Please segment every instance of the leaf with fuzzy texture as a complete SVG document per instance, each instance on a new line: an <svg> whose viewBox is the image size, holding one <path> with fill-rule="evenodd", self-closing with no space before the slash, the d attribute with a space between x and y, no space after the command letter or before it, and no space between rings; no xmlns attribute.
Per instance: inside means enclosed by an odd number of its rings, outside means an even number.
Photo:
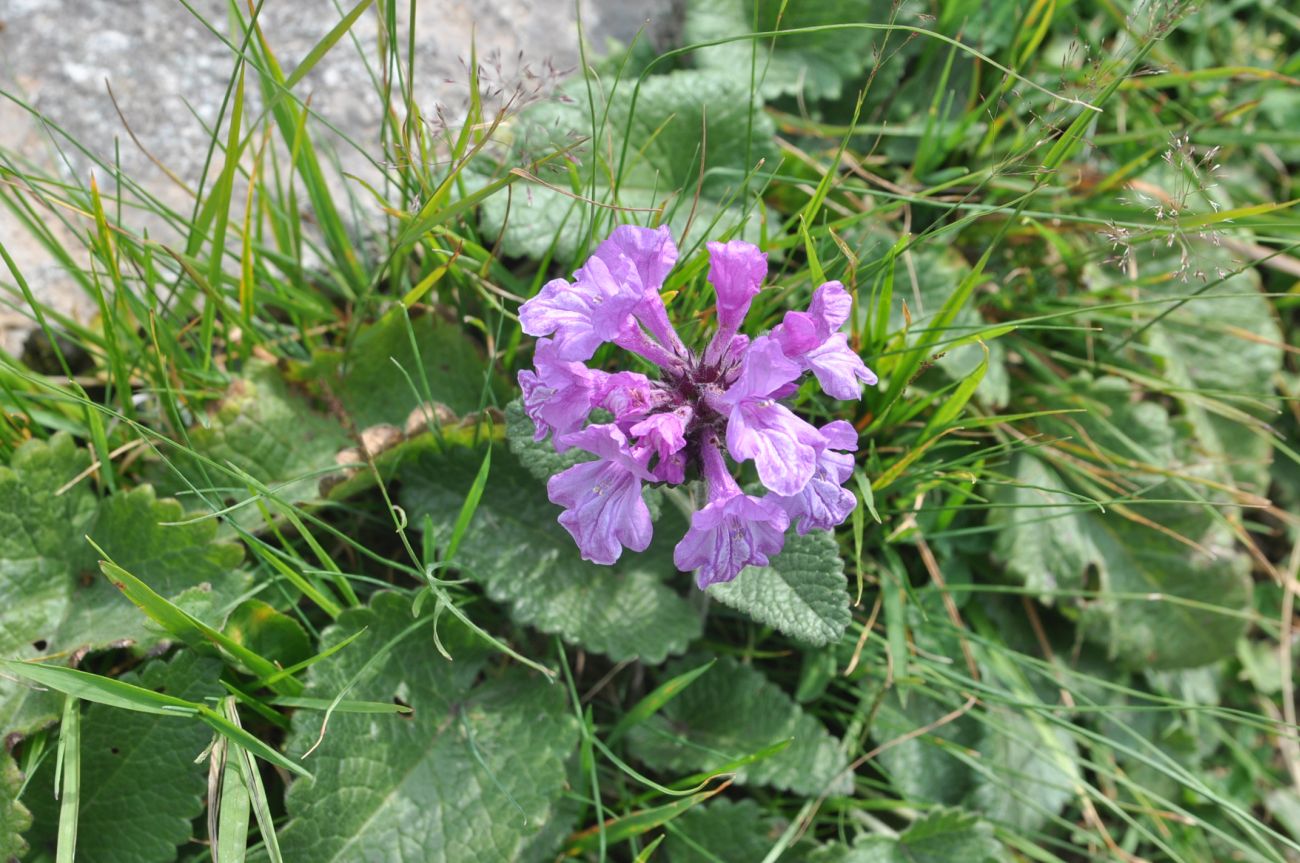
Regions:
<svg viewBox="0 0 1300 863"><path fill-rule="evenodd" d="M31 815L27 808L17 798L17 794L22 784L23 777L9 752L0 752L0 860L18 860L28 851L28 844L22 835L31 825Z"/></svg>
<svg viewBox="0 0 1300 863"><path fill-rule="evenodd" d="M667 516L656 526L657 540L644 554L626 553L616 566L600 566L583 561L571 536L556 522L561 510L548 501L544 485L529 475L510 451L502 447L493 453L491 471L478 507L457 553L457 563L497 601L507 603L514 620L618 660L638 657L653 664L683 650L700 631L700 620L685 598L663 582L662 573L677 574L671 560L671 545L685 531ZM403 467L402 504L413 525L429 514L438 537L446 541L482 462L482 452L467 447L449 446L443 449L431 448Z"/></svg>
<svg viewBox="0 0 1300 863"><path fill-rule="evenodd" d="M219 405L204 426L189 431L190 442L195 451L220 464L229 463L271 487L279 497L292 503L316 499L320 471L335 465L335 454L353 444L340 423L316 410L306 397L293 390L274 366L254 362L244 376L232 382ZM243 483L212 467L202 467L183 456L175 460L200 491L210 484L233 487L216 496L223 503L231 496L241 500L248 496ZM259 526L262 522L255 507L246 507L233 514L247 526Z"/></svg>
<svg viewBox="0 0 1300 863"><path fill-rule="evenodd" d="M156 498L151 486L143 486L111 496L102 504L90 536L111 559L165 598L197 589L208 594L208 611L196 614L208 624L216 624L248 585L248 575L236 569L244 558L242 545L217 540L218 524L214 519L184 523L184 512L177 500ZM79 594L62 629L71 635L93 627L104 628L141 645L159 640L161 634L149 625L143 613L121 595L107 579L97 578Z"/></svg>
<svg viewBox="0 0 1300 863"><path fill-rule="evenodd" d="M617 203L628 208L665 207L665 221L684 250L734 227L745 240L758 241L757 220L745 220L739 207L729 202L747 174L765 157L771 165L776 154L771 144L775 126L750 94L749 82L714 70L680 69L642 81L633 104L633 85L625 84L608 96L608 120L603 128L600 154L581 153L581 159L599 158L600 167L595 199L610 200L615 192L606 179L621 171ZM501 247L506 254L541 258L553 251L556 261L574 262L590 228L590 207L568 194L532 183L518 183L512 195L493 195L481 205L482 224L491 235L504 234ZM544 153L556 150L554 131L561 129L585 136L592 135L583 92L573 105L543 104L524 112L516 122L522 136L545 139L521 146ZM698 201L692 194L699 180L702 134L707 140L703 183ZM546 181L561 188L568 187L568 178L551 176ZM626 164L620 165L625 137L631 133ZM584 181L591 175L585 166L578 171ZM593 189L580 188L582 196L592 197Z"/></svg>
<svg viewBox="0 0 1300 863"><path fill-rule="evenodd" d="M752 863L762 859L780 835L780 824L752 799L734 801L723 798L690 809L667 824L668 836L663 849L671 863Z"/></svg>
<svg viewBox="0 0 1300 863"><path fill-rule="evenodd" d="M487 647L448 615L438 624L440 637L455 659L448 663L434 648L433 617L412 623L409 598L386 592L374 596L370 607L347 611L324 636L324 648L365 627L359 640L332 658L312 666L307 695L332 698L370 662L377 661L348 694L351 699L407 703L413 711L404 717L337 713L330 720L323 742L305 762L314 778L297 780L289 789L286 805L291 819L279 836L284 859L319 862L422 860L428 863L514 859L546 824L564 790L567 761L577 742L577 729L562 688L514 669L502 673L489 670ZM302 711L295 715L287 750L299 757L320 738L322 714Z"/></svg>
<svg viewBox="0 0 1300 863"><path fill-rule="evenodd" d="M1066 484L1057 471L1031 454L1017 455L1011 473L1023 486L1003 491L999 498L1019 505L1001 510L996 522L1002 526L996 546L1009 571L1035 590L1084 588L1087 574L1095 571L1099 598L1072 602L1083 610L1081 622L1085 636L1107 647L1112 655L1130 666L1165 668L1195 667L1232 654L1236 639L1248 624L1240 615L1250 608L1249 564L1218 526L1207 526L1199 513L1186 506L1157 520L1161 524L1214 551L1214 557L1153 528L1133 522L1114 510L1101 514L1086 508L1064 506ZM1141 599L1151 594L1166 598L1158 602Z"/></svg>
<svg viewBox="0 0 1300 863"><path fill-rule="evenodd" d="M752 65L757 64L754 73L761 77L760 92L767 98L798 94L809 100L840 98L846 82L858 77L872 61L872 45L881 35L869 30L848 28L758 40L740 40L694 51L695 62L702 67L724 73L748 86ZM840 24L847 22L886 22L890 16L890 0L819 0L815 3L784 3L779 0L760 0L756 7L747 0L689 0L686 11L684 43L691 44L736 36L741 34Z"/></svg>
<svg viewBox="0 0 1300 863"><path fill-rule="evenodd" d="M85 484L79 484L58 495L59 490L89 465L89 455L79 450L70 436L60 433L47 442L29 441L15 452L8 467L0 466L0 656L13 659L26 658L77 645L58 643L58 636L74 596L83 591L79 580L96 580L90 550L80 539L94 517L96 500ZM23 731L56 719L62 700L9 679L0 678L0 732ZM112 635L95 628L78 634L87 643L111 640Z"/></svg>
<svg viewBox="0 0 1300 863"><path fill-rule="evenodd" d="M96 704L83 705L78 861L89 863L163 863L177 858L177 849L192 838L192 821L203 812L207 766L194 761L213 737L211 729L193 718L133 712ZM223 692L218 683L221 663L185 650L169 661L156 660L119 679L196 702ZM35 848L53 852L58 820L58 804L53 798L54 759L47 759L29 787L25 800L33 811L35 826L29 840Z"/></svg>
<svg viewBox="0 0 1300 863"><path fill-rule="evenodd" d="M823 646L839 640L851 620L846 579L837 543L831 533L824 531L812 531L802 537L793 532L787 535L784 549L765 567L746 567L734 581L714 585L708 591L709 595L726 605L744 612L757 621L771 626L790 637L813 646Z"/></svg>
<svg viewBox="0 0 1300 863"><path fill-rule="evenodd" d="M936 811L919 820L897 837L868 836L858 840L851 847L836 843L820 849L808 858L809 863L957 863L1000 863L1008 858L1006 851L994 835L990 825L967 813L952 809Z"/></svg>
<svg viewBox="0 0 1300 863"><path fill-rule="evenodd" d="M362 330L345 353L323 355L313 369L318 374L322 374L357 430L385 422L402 428L409 414L429 397L461 416L479 409L487 369L480 349L457 324L437 315L412 316L409 333L402 308L397 308Z"/></svg>
<svg viewBox="0 0 1300 863"><path fill-rule="evenodd" d="M789 747L737 770L737 783L763 785L807 795L818 795L829 786L834 793L846 793L851 787L850 777L840 775L847 762L838 742L816 717L804 712L788 695L756 669L725 656L650 719L632 728L627 735L629 750L642 762L664 773L710 771L789 739ZM678 661L670 665L665 673L670 677L698 666L699 662Z"/></svg>

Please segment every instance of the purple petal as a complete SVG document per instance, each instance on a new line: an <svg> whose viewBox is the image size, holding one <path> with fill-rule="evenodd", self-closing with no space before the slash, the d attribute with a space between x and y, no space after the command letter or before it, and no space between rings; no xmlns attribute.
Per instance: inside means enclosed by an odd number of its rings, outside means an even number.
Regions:
<svg viewBox="0 0 1300 863"><path fill-rule="evenodd" d="M600 345L617 337L628 316L641 299L639 285L619 280L600 259L593 257L575 275L574 284L558 278L547 283L537 295L520 306L520 319L524 332L537 336L553 335L559 359L582 361L590 358Z"/></svg>
<svg viewBox="0 0 1300 863"><path fill-rule="evenodd" d="M746 351L742 363L740 375L726 393L727 401L734 404L746 399L766 398L786 385L798 379L804 372L799 363L787 358L779 343L770 334L753 339Z"/></svg>
<svg viewBox="0 0 1300 863"><path fill-rule="evenodd" d="M841 485L852 475L854 462L851 453L858 445L858 436L851 424L838 419L818 429L827 441L827 447L818 454L817 467L811 480L798 494L787 496L772 496L775 502L783 508L801 536L812 529L829 530L842 523L856 506L856 497Z"/></svg>
<svg viewBox="0 0 1300 863"><path fill-rule="evenodd" d="M803 355L802 359L813 372L825 392L839 400L860 399L863 384L873 385L878 382L876 375L866 367L861 358L848 347L846 333L834 333L824 343Z"/></svg>
<svg viewBox="0 0 1300 863"><path fill-rule="evenodd" d="M616 271L626 262L635 270L640 287L644 291L658 292L678 258L678 251L667 226L649 228L631 225L620 225L596 249L594 256L604 261L611 271Z"/></svg>
<svg viewBox="0 0 1300 863"><path fill-rule="evenodd" d="M786 407L774 400L745 400L734 407L729 418L726 443L733 457L738 460L754 459L761 483L777 494L787 496L797 494L811 478L816 468L818 451L826 447L826 440L815 428L795 415Z"/></svg>
<svg viewBox="0 0 1300 863"><path fill-rule="evenodd" d="M816 347L827 337L819 332L819 322L808 313L792 311L786 313L782 323L772 330L772 335L781 346L786 356L791 358L799 356Z"/></svg>
<svg viewBox="0 0 1300 863"><path fill-rule="evenodd" d="M649 480L653 478L645 466L650 452L634 453L631 449L624 433L613 423L591 425L582 430L565 435L556 441L568 447L575 447L591 453L606 461L618 464L625 471L642 480Z"/></svg>
<svg viewBox="0 0 1300 863"><path fill-rule="evenodd" d="M616 421L622 422L638 419L664 402L668 395L643 374L632 372L618 372L607 376L596 398L596 404L614 414Z"/></svg>
<svg viewBox="0 0 1300 863"><path fill-rule="evenodd" d="M549 499L566 509L557 520L573 537L584 559L600 564L612 564L618 560L624 547L636 551L643 551L649 544L652 534L650 514L641 494L641 479L618 461L599 460L576 465L551 478L547 486Z"/></svg>
<svg viewBox="0 0 1300 863"><path fill-rule="evenodd" d="M717 318L719 329L735 332L744 319L753 298L761 289L761 284L767 273L767 257L755 245L741 241L734 240L726 243L711 242L707 244L710 259L709 282L713 285L717 298Z"/></svg>
<svg viewBox="0 0 1300 863"><path fill-rule="evenodd" d="M603 261L612 273L637 285L640 293L640 301L633 310L634 314L671 354L683 357L687 355L686 350L668 318L660 293L664 280L677 261L678 253L667 225L652 229L630 225L618 226L597 249L593 256Z"/></svg>
<svg viewBox="0 0 1300 863"><path fill-rule="evenodd" d="M674 550L674 562L681 571L696 571L697 584L702 590L711 584L733 580L747 565L767 566L770 556L779 553L784 543L784 534L789 522L787 514L777 505L767 500L738 493L711 502L692 516L690 528Z"/></svg>
<svg viewBox="0 0 1300 863"><path fill-rule="evenodd" d="M790 496L772 496L789 516L791 523L796 524L798 533L802 536L812 529L830 530L844 521L856 506L856 498L852 493L842 487L842 483L852 474L853 460L851 455L827 450L819 456L818 467L812 478L798 494Z"/></svg>
<svg viewBox="0 0 1300 863"><path fill-rule="evenodd" d="M558 437L580 428L592 409L607 373L589 369L580 362L566 361L557 359L554 343L549 339L541 339L537 344L534 355L536 372L524 370L520 373L519 380L523 393L525 410L536 426L535 440L542 440L548 432L554 432ZM566 448L557 441L557 450L562 451Z"/></svg>
<svg viewBox="0 0 1300 863"><path fill-rule="evenodd" d="M842 420L835 420L819 428L819 431L828 442L827 449L851 452L856 451L858 447L858 432L849 422Z"/></svg>
<svg viewBox="0 0 1300 863"><path fill-rule="evenodd" d="M852 298L839 281L830 281L821 285L815 292L808 313L818 324L822 334L822 339L839 330L850 317L852 309Z"/></svg>
<svg viewBox="0 0 1300 863"><path fill-rule="evenodd" d="M631 433L639 438L641 442L650 445L662 460L682 449L686 443L684 433L693 413L689 407L684 406L676 410L653 414L630 428Z"/></svg>

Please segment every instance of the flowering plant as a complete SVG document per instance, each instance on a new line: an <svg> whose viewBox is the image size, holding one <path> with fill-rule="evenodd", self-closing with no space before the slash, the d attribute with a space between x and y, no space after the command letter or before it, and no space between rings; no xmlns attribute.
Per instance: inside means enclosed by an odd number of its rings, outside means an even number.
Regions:
<svg viewBox="0 0 1300 863"><path fill-rule="evenodd" d="M855 506L855 497L841 486L851 473L858 432L842 419L815 428L779 401L797 391L799 378L811 371L825 392L838 399L860 398L861 386L877 380L839 331L850 315L852 300L839 281L818 286L807 311L790 311L772 331L751 339L738 331L767 273L766 254L747 242L709 243L709 280L716 293L716 329L702 353L687 348L670 322L659 290L679 255L667 228L617 227L569 281L555 278L519 309L524 332L538 337L533 369L519 373L525 408L541 441L550 433L557 451L579 448L598 457L567 469L548 480L548 498L565 509L558 519L576 541L585 560L613 564L626 548L640 552L650 544L653 523L642 494L642 483L682 484L696 469L707 485L706 504L692 516L689 529L674 550L677 568L696 572L699 587L733 579L747 565L763 566L783 547L785 531L793 523L800 534L841 524ZM605 372L584 364L609 341L658 366L658 380L631 371ZM753 460L766 495L746 494L731 474L726 455L737 461ZM612 422L586 424L596 407L612 413Z"/></svg>

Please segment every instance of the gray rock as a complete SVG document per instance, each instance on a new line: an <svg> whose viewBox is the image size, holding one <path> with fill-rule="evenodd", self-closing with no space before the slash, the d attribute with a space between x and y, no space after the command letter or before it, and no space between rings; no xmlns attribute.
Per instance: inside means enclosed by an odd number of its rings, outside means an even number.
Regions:
<svg viewBox="0 0 1300 863"><path fill-rule="evenodd" d="M13 98L0 98L0 166L31 164L63 180L88 185L92 171L102 191L112 193L115 157L122 172L166 205L188 215L198 181L232 71L238 39L231 36L224 0L188 0L202 20L175 0L0 0L0 89ZM550 84L580 63L574 0L484 0L478 3L423 0L416 10L415 95L426 118L440 110L454 119L467 103L469 49L474 42L487 81L508 91L518 82ZM373 6L293 92L309 102L318 119L318 139L333 148L343 169L371 179L378 175L381 108L371 78L378 49L378 16ZM351 8L354 0L266 0L258 22L287 74L340 19L339 7ZM4 207L0 207L0 238L41 302L82 321L93 315L93 303ZM661 46L674 37L677 0L630 3L602 0L583 4L583 25L589 44L599 51L610 38L626 42L648 21L647 36ZM13 352L31 326L29 313L11 289L15 280L0 262L0 346ZM126 223L161 239L176 233L155 216L127 214ZM248 118L260 111L254 80L250 74ZM72 231L55 223L55 231L75 253L77 243ZM397 2L404 30L408 4ZM65 212L76 232L87 227ZM123 117L140 145L132 142ZM45 212L43 222L57 222Z"/></svg>

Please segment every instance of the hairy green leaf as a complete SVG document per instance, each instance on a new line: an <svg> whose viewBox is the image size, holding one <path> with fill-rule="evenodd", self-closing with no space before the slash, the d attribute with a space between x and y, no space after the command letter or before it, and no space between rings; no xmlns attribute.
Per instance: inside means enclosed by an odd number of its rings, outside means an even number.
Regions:
<svg viewBox="0 0 1300 863"><path fill-rule="evenodd" d="M491 234L503 234L502 247L507 254L541 258L553 249L555 260L570 262L577 256L590 224L591 206L574 196L592 197L590 159L597 159L595 199L610 202L616 191L610 179L617 176L617 204L624 207L665 209L659 221L668 223L683 250L712 237L724 229L738 228L748 239L757 240L756 223L741 219L741 210L729 201L761 159L775 160L772 142L773 124L750 94L748 82L710 70L682 69L644 79L637 90L635 82L623 82L608 98L608 113L597 153L582 153L583 163L574 169L579 189L568 194L571 178L548 175L545 182L565 192L533 183L517 184L512 196L496 195L483 202L481 219ZM555 149L554 130L561 129L583 136L593 135L584 90L578 90L573 105L541 104L518 120L528 141L520 149ZM704 170L700 198L692 197L701 177L701 158Z"/></svg>
<svg viewBox="0 0 1300 863"><path fill-rule="evenodd" d="M835 793L844 793L851 787L850 778L841 774L847 762L838 742L815 717L804 712L791 698L756 669L724 657L650 719L628 730L626 738L630 751L642 762L662 772L707 772L783 741L792 741L786 749L738 769L737 783L763 785L815 796L828 788ZM669 675L681 673L699 664L677 660L666 669Z"/></svg>
<svg viewBox="0 0 1300 863"><path fill-rule="evenodd" d="M203 811L203 797L206 786L206 765L194 761L211 739L211 730L192 718L128 711L100 704L86 705L81 728L81 799L79 825L78 861L93 863L159 863L176 859L178 847L192 839L191 821ZM125 682L191 701L219 694L220 663L185 649L169 661L157 660L119 678ZM29 839L35 848L52 851L58 816L52 788L53 761L49 758L28 788L25 800L33 812L34 826Z"/></svg>
<svg viewBox="0 0 1300 863"><path fill-rule="evenodd" d="M7 752L0 752L0 860L18 860L28 851L28 845L22 834L31 826L31 816L29 811L17 797L23 778L11 755Z"/></svg>
<svg viewBox="0 0 1300 863"><path fill-rule="evenodd" d="M49 442L29 441L15 452L8 467L0 466L0 657L25 658L93 643L112 641L113 635L98 628L70 634L78 640L61 644L62 625L75 598L96 581L89 547L79 539L94 518L95 498L84 483L58 492L89 464L88 454L78 450L71 436L57 433ZM56 719L62 700L0 676L0 731L21 731Z"/></svg>
<svg viewBox="0 0 1300 863"><path fill-rule="evenodd" d="M335 454L353 443L337 420L318 412L303 395L293 390L274 366L254 362L244 376L232 382L215 412L204 425L189 431L190 442L196 452L222 465L229 463L270 487L277 496L291 503L316 499L320 471L335 465ZM215 497L220 506L249 496L243 481L210 467L201 468L191 459L181 458L176 461L200 490L207 487L201 477L224 489ZM261 525L261 518L252 506L237 512L238 520L247 525Z"/></svg>
<svg viewBox="0 0 1300 863"><path fill-rule="evenodd" d="M1165 668L1195 667L1232 654L1236 638L1245 630L1251 592L1248 561L1230 545L1218 526L1209 526L1186 505L1160 523L1189 542L1124 517L1113 509L1103 514L1076 502L1067 507L1066 485L1058 472L1032 454L1018 454L1013 464L1013 475L1021 486L1005 491L1000 498L1013 506L1000 510L997 548L1009 572L1037 591L1084 588L1101 592L1099 597L1071 601L1082 610L1083 632L1130 666Z"/></svg>
<svg viewBox="0 0 1300 863"><path fill-rule="evenodd" d="M713 585L708 591L710 596L795 639L814 646L822 646L838 641L851 620L846 580L838 546L832 534L825 531L813 531L803 536L791 532L781 553L772 559L768 567L748 567L734 581Z"/></svg>
<svg viewBox="0 0 1300 863"><path fill-rule="evenodd" d="M371 701L401 701L413 709L406 717L335 713L322 730L322 713L296 713L287 748L298 757L321 741L305 762L314 776L292 784L286 799L290 820L279 836L285 860L340 861L445 861L513 859L548 820L565 785L565 762L577 743L577 728L561 688L514 669L501 673L488 670L486 647L447 615L439 625L441 640L455 658L450 663L435 650L431 615L412 623L409 600L396 593L379 593L368 608L347 611L323 637L327 645L366 627L356 645L311 668L308 693L325 699L355 682L348 696Z"/></svg>
<svg viewBox="0 0 1300 863"><path fill-rule="evenodd" d="M658 526L658 539L643 555L627 552L616 566L598 566L582 560L574 540L556 521L561 510L548 501L543 484L529 476L516 457L504 448L493 455L492 468L477 510L458 552L458 565L483 586L494 600L508 604L514 620L618 660L634 657L657 663L670 654L681 653L700 630L700 620L687 601L663 581L663 573L677 574L671 563L671 547L683 531L666 517ZM414 525L429 515L439 536L448 536L482 461L481 451L451 445L443 450L431 449L403 468L402 504Z"/></svg>
<svg viewBox="0 0 1300 863"><path fill-rule="evenodd" d="M856 841L851 847L838 844L823 847L809 857L809 863L956 863L1000 863L1007 858L1006 851L994 836L990 825L967 813L952 809L937 811L916 821L897 837L867 836Z"/></svg>
<svg viewBox="0 0 1300 863"><path fill-rule="evenodd" d="M242 545L217 540L218 524L213 520L184 523L184 511L174 499L157 499L151 486L143 486L113 495L102 504L90 537L118 564L163 597L172 597L194 588L210 592L210 609L195 616L210 624L218 622L230 604L247 588L248 576L236 569L244 558ZM105 628L144 645L160 639L161 633L149 626L144 615L105 578L98 578L81 592L62 629L71 634L94 628Z"/></svg>
<svg viewBox="0 0 1300 863"><path fill-rule="evenodd" d="M766 99L801 93L808 100L840 98L846 82L860 75L872 60L872 46L881 34L864 29L842 29L780 37L737 41L693 51L696 64L750 84L751 66ZM883 23L889 19L890 7L888 0L821 0L815 3L783 3L778 0L762 0L756 5L746 0L689 0L686 10L684 43L693 44L750 33L859 22Z"/></svg>
<svg viewBox="0 0 1300 863"><path fill-rule="evenodd" d="M663 849L672 863L751 863L762 860L780 832L778 822L752 799L734 801L723 798L692 808L668 824L668 838Z"/></svg>
<svg viewBox="0 0 1300 863"><path fill-rule="evenodd" d="M403 310L397 307L372 324L361 329L347 350L319 354L306 370L299 370L295 376L322 382L327 393L337 397L352 424L359 430L385 422L402 429L411 411L429 400L445 405L461 416L479 408L487 372L481 351L461 326L438 315L413 315L409 327Z"/></svg>

